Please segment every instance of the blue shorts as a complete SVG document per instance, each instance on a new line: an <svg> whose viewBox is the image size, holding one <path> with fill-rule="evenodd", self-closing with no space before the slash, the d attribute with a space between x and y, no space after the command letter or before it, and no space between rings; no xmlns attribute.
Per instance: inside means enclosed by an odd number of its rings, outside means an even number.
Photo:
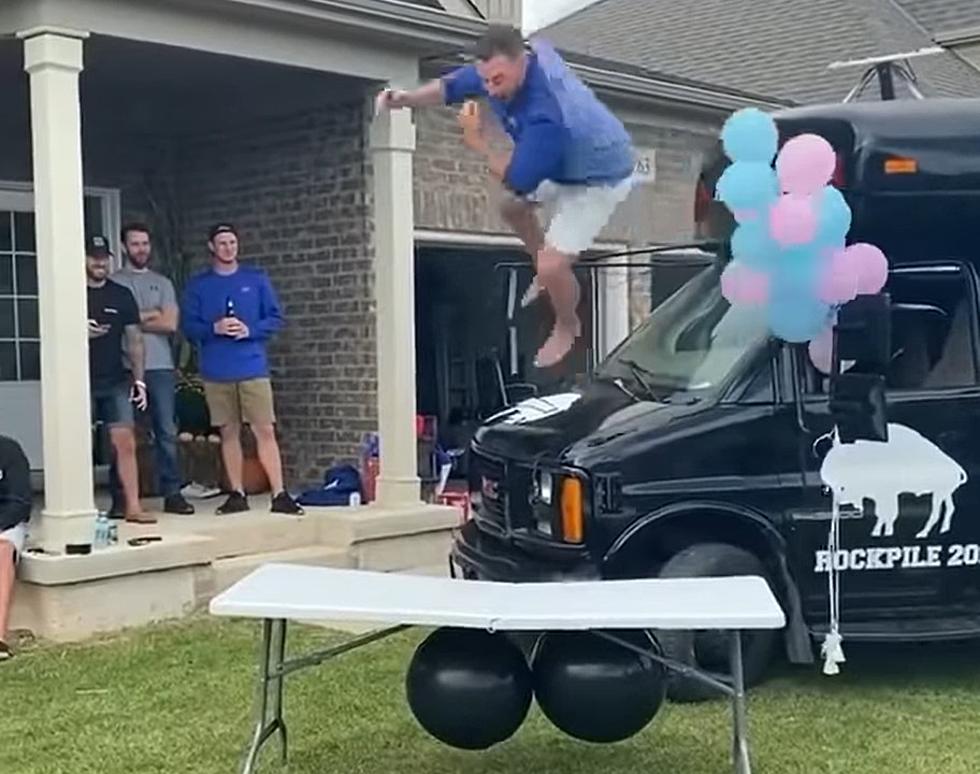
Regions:
<svg viewBox="0 0 980 774"><path fill-rule="evenodd" d="M109 427L118 426L132 426L134 422L133 404L130 399L130 387L126 382L110 388L91 388L91 413L93 422L100 422Z"/></svg>

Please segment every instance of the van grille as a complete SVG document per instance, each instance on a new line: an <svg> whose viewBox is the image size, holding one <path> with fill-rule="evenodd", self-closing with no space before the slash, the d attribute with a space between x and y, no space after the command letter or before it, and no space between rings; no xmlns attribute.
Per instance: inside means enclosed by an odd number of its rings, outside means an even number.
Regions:
<svg viewBox="0 0 980 774"><path fill-rule="evenodd" d="M531 507L528 501L531 484L531 470L527 467L490 458L474 451L471 458L473 473L471 480L471 490L477 495L474 499L477 518L485 522L489 521L509 534L514 529L522 529L531 525Z"/></svg>

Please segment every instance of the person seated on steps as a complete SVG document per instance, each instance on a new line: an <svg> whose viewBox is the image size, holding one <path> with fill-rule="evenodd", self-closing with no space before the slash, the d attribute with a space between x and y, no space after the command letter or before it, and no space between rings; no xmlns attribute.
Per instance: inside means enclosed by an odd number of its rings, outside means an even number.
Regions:
<svg viewBox="0 0 980 774"><path fill-rule="evenodd" d="M16 566L23 552L31 510L32 496L29 463L25 453L19 443L12 438L0 434L0 662L10 659L13 654L8 642L8 627L13 595Z"/></svg>

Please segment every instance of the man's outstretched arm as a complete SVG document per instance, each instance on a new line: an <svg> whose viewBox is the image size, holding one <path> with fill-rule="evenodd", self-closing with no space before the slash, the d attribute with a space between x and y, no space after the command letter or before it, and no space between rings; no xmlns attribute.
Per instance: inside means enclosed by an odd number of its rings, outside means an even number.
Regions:
<svg viewBox="0 0 980 774"><path fill-rule="evenodd" d="M384 109L426 107L460 103L469 98L485 96L486 92L482 78L472 64L457 69L444 77L433 80L414 90L399 90L385 89L378 96L376 102L376 113Z"/></svg>

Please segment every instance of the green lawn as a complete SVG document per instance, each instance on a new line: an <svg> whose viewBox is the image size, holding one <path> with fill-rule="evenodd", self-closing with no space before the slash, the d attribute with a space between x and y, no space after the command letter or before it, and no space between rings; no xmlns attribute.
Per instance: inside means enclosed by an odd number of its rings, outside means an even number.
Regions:
<svg viewBox="0 0 980 774"><path fill-rule="evenodd" d="M138 772L236 772L249 733L256 624L196 619L80 646L38 646L0 667L0 771L4 774L130 774ZM422 632L411 632L353 652L325 666L295 675L287 682L286 715L291 737L290 774L463 774L635 774L639 772L711 774L729 771L729 716L726 703L667 707L643 733L623 745L595 746L565 738L535 710L515 738L486 753L465 753L444 747L419 730L403 698L404 669ZM816 668L784 670L750 695L751 735L757 772L816 774L865 774L898 771L908 774L975 774L980 768L980 644L850 650L843 675L826 679ZM320 646L338 636L318 629L293 629L292 651ZM262 757L262 772L279 771L277 746L271 743Z"/></svg>

